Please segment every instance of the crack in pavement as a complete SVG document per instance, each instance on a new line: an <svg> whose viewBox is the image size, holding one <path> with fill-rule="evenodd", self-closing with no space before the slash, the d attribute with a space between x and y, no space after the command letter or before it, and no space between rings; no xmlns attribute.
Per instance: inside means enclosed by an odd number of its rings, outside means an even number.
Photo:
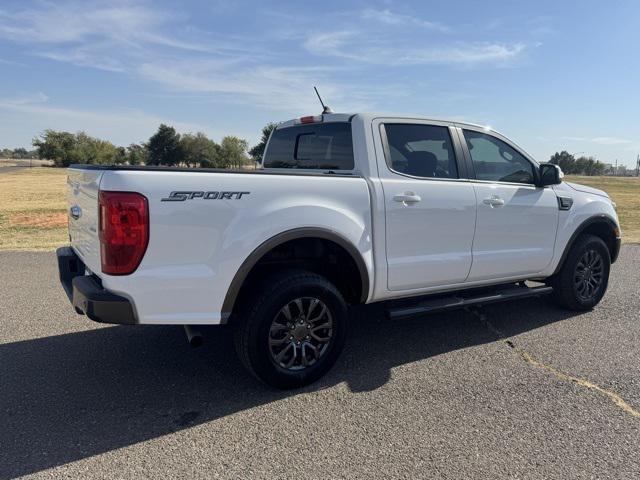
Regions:
<svg viewBox="0 0 640 480"><path fill-rule="evenodd" d="M485 326L489 330L499 338L504 343L518 354L524 361L530 365L545 371L551 374L559 380L572 382L585 388L593 390L608 397L614 404L628 414L634 417L640 418L640 411L636 409L626 402L621 396L614 392L604 388L586 379L580 378L563 372L552 366L546 364L537 359L526 350L518 346L512 341L508 339L504 333L497 328L490 322L485 314L475 307L474 309L468 309L468 311L478 318Z"/></svg>

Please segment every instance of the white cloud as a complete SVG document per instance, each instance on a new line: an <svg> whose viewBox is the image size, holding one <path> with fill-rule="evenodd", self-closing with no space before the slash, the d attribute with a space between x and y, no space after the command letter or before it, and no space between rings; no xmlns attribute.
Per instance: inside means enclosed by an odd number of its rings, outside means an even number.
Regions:
<svg viewBox="0 0 640 480"><path fill-rule="evenodd" d="M315 101L311 91L314 84L326 83L326 90L332 89L331 82L327 82L328 70L322 67L291 66L290 62L281 58L276 61L271 53L245 39L233 38L216 39L214 35L191 28L182 28L185 19L161 10L129 3L119 3L106 7L100 3L90 2L85 4L67 2L58 4L41 4L39 8L28 8L10 13L0 10L0 36L31 48L31 53L52 60L113 72L121 73L153 82L175 92L208 93L223 101L235 101L285 110L310 108ZM192 38L180 38L163 33L169 31L187 31Z"/></svg>
<svg viewBox="0 0 640 480"><path fill-rule="evenodd" d="M28 125L33 133L40 132L48 128L71 131L85 131L91 135L109 139L117 144L124 145L145 140L155 131L160 123L169 123L181 132L193 132L202 131L215 138L232 132L222 132L210 126L188 122L182 122L159 115L149 114L136 109L124 109L107 111L103 110L88 110L57 107L48 104L48 98L42 91L35 94L12 98L0 99L0 118L3 124L2 135L7 138L0 137L0 144L5 145L14 143L20 136L11 131L18 122L23 127ZM243 135L247 132L236 132ZM26 144L26 138L21 143Z"/></svg>
<svg viewBox="0 0 640 480"><path fill-rule="evenodd" d="M286 35L258 32L249 36L223 37L190 25L188 17L149 4L113 0L109 3L90 1L65 1L58 3L42 3L10 11L0 9L0 37L22 46L28 53L59 62L121 74L176 95L201 95L204 101L213 100L219 105L225 103L255 106L282 113L283 118L317 110L319 105L311 87L317 85L329 104L343 111L376 110L378 105L391 104L412 92L405 86L400 87L388 80L379 85L364 72L374 66L403 66L432 65L469 68L476 66L512 64L526 48L522 43L455 42L447 27L431 21L385 9L346 12L351 16L327 14L338 26L334 31L317 32L308 26L318 24L318 19L299 14L271 22L285 27ZM136 111L129 117L128 111L94 112L53 107L44 100L39 106L33 102L21 105L19 113L48 117L52 128L61 128L56 122L55 114L77 128L83 128L80 119L97 128L96 132L110 124L133 122L131 128L138 131L151 125L155 128L161 119ZM15 102L0 100L0 109L19 109ZM405 34L406 26L411 26L412 35ZM159 94L158 90L150 89L149 94ZM277 42L286 42L286 47L280 47ZM433 38L425 39L426 32Z"/></svg>
<svg viewBox="0 0 640 480"><path fill-rule="evenodd" d="M203 50L203 46L166 37L159 33L161 26L172 21L170 16L156 9L124 3L119 6L104 6L92 2L82 3L64 2L57 4L43 3L37 8L28 8L14 12L0 11L0 36L17 42L33 44L66 44L76 42L90 42L107 39L115 43L136 47L141 42L154 43L183 49Z"/></svg>
<svg viewBox="0 0 640 480"><path fill-rule="evenodd" d="M360 32L345 30L340 31L313 33L308 36L304 45L309 52L319 56L332 56L359 62L392 66L433 64L459 66L473 66L485 64L506 64L518 58L527 47L521 43L506 44L482 42L449 42L417 47L404 45L399 39L394 42L380 42L374 43L369 39L362 41L366 36Z"/></svg>
<svg viewBox="0 0 640 480"><path fill-rule="evenodd" d="M334 31L322 32L309 34L305 40L303 46L311 53L321 56L334 56L352 59L357 59L355 52L350 52L347 47L354 44L350 41L354 39L359 35L360 32L349 30Z"/></svg>
<svg viewBox="0 0 640 480"><path fill-rule="evenodd" d="M339 105L341 111L355 111L370 110L384 90L380 87L350 87L330 79L331 75L336 69L319 66L315 67L280 67L245 65L234 65L230 68L225 62L184 60L180 63L169 66L156 62L145 63L139 67L138 74L147 79L158 83L173 91L216 94L216 98L246 104L264 107L292 115L318 110L319 105L312 86L317 85L325 98L330 99L330 104Z"/></svg>
<svg viewBox="0 0 640 480"><path fill-rule="evenodd" d="M35 49L30 52L46 58L109 71L124 72L144 58L162 53L232 54L235 50L233 44L225 42L212 42L206 36L190 34L191 37L165 34L167 30L181 31L181 28L170 28L186 20L181 15L171 14L160 9L118 1L106 6L102 3L90 2L68 2L54 3L39 3L36 8L26 8L12 12L0 10L0 37Z"/></svg>
<svg viewBox="0 0 640 480"><path fill-rule="evenodd" d="M388 9L382 10L367 9L362 12L362 18L366 20L373 20L383 24L402 27L413 26L424 28L435 31L445 33L449 32L450 28L448 26L435 22L422 19L418 17L404 14L394 13Z"/></svg>
<svg viewBox="0 0 640 480"><path fill-rule="evenodd" d="M525 49L525 45L520 43L510 44L484 43L459 43L455 44L448 44L436 47L414 49L409 51L403 56L401 51L394 52L390 50L389 55L398 55L397 63L416 64L434 63L439 64L462 65L496 64L509 62L518 58Z"/></svg>
<svg viewBox="0 0 640 480"><path fill-rule="evenodd" d="M590 137L573 137L570 136L566 137L562 137L563 139L578 142L585 142L608 146L617 145L626 145L634 143L633 140L615 137L606 136Z"/></svg>
<svg viewBox="0 0 640 480"><path fill-rule="evenodd" d="M97 51L94 45L88 45L71 48L63 49L40 51L36 52L37 55L49 59L73 64L77 66L88 67L106 71L117 72L125 72L127 68L125 64L118 59L103 55L99 50Z"/></svg>
<svg viewBox="0 0 640 480"><path fill-rule="evenodd" d="M41 103L46 103L50 98L42 92L36 92L36 93L19 96L15 97L7 98L0 98L0 105L11 106L17 107L24 105L29 105Z"/></svg>
<svg viewBox="0 0 640 480"><path fill-rule="evenodd" d="M24 67L25 65L19 62L14 61L10 60L5 60L7 59L0 58L0 64L3 65L8 65Z"/></svg>

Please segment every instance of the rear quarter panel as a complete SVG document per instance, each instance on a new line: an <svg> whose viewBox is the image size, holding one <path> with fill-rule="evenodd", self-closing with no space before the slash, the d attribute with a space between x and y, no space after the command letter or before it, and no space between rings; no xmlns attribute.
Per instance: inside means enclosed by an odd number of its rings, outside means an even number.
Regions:
<svg viewBox="0 0 640 480"><path fill-rule="evenodd" d="M358 249L372 278L371 218L367 183L361 177L346 177L202 172L113 170L104 173L100 190L140 192L147 197L150 211L150 239L146 253L138 269L129 276L100 275L105 288L133 300L139 323L174 324L216 324L221 322L221 307L230 284L243 261L262 243L278 234L301 227L318 227L334 231ZM238 199L208 200L198 198L182 201L161 201L173 191L231 191L251 192Z"/></svg>

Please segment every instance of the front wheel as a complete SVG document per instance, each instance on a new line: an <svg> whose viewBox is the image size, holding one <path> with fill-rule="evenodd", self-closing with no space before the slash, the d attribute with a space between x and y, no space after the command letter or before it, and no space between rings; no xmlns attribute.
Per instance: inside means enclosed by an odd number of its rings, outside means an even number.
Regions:
<svg viewBox="0 0 640 480"><path fill-rule="evenodd" d="M562 306L574 310L589 310L599 303L607 289L611 262L608 248L601 238L591 235L582 235L573 245L562 267L559 272L550 283L554 288L554 299Z"/></svg>
<svg viewBox="0 0 640 480"><path fill-rule="evenodd" d="M295 270L267 277L257 288L254 298L237 320L235 331L235 343L237 352L244 365L254 376L271 386L284 389L300 387L312 383L326 373L335 363L345 343L347 323L347 306L340 292L326 278L311 272Z"/></svg>

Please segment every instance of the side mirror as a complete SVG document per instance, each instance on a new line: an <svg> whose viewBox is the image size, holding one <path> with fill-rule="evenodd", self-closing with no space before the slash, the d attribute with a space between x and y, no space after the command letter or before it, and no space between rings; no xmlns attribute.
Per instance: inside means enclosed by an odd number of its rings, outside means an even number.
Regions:
<svg viewBox="0 0 640 480"><path fill-rule="evenodd" d="M558 165L548 163L544 163L539 166L539 184L538 186L542 187L552 185L560 184L564 175L562 171Z"/></svg>

